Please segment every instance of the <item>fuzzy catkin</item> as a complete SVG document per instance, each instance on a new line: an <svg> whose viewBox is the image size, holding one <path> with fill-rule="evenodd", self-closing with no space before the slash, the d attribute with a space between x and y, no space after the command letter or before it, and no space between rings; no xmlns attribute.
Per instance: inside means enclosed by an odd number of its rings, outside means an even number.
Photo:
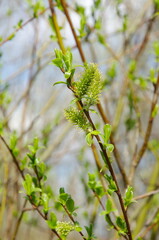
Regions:
<svg viewBox="0 0 159 240"><path fill-rule="evenodd" d="M92 63L85 65L85 70L82 74L80 78L75 84L75 93L80 100L83 100L84 104L87 108L98 103L100 94L102 89L102 78L98 68L96 64Z"/></svg>

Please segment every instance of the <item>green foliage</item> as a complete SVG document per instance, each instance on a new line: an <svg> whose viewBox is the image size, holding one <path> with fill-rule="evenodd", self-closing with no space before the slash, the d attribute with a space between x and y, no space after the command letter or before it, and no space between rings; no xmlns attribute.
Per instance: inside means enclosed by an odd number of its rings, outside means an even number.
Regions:
<svg viewBox="0 0 159 240"><path fill-rule="evenodd" d="M135 76L134 73L135 75L136 65L136 61L134 60L132 60L129 65L128 74L129 78L132 80L134 80Z"/></svg>
<svg viewBox="0 0 159 240"><path fill-rule="evenodd" d="M46 221L50 229L55 229L57 226L57 219L56 215L52 212L50 214L49 220Z"/></svg>
<svg viewBox="0 0 159 240"><path fill-rule="evenodd" d="M159 0L154 0L154 5L155 3L156 10L159 10Z"/></svg>
<svg viewBox="0 0 159 240"><path fill-rule="evenodd" d="M1 174L4 178L0 183L0 203L1 207L0 216L0 224L3 228L8 230L7 221L1 221L7 218L5 209L15 208L9 218L14 217L18 225L13 224L14 230L20 227L19 218L23 215L22 221L32 226L38 226L37 214L33 217L26 213L27 210L34 209L58 238L66 240L70 232L75 231L80 232L80 237L86 240L93 240L97 237L93 233L98 230L98 216L103 215L105 219L104 225L111 231L110 235L106 233L105 238L124 239L134 239L141 240L140 234L134 232L141 232L144 239L151 238L157 234L158 214L152 215L158 203L158 197L149 197L156 186L154 175L158 176L158 164L159 142L156 134L155 139L150 140L153 121L157 116L159 108L157 100L158 82L159 41L154 41L157 35L152 33L151 39L153 44L149 44L149 39L143 29L149 29L148 34L153 31L153 25L158 16L159 0L153 0L150 10L154 9L152 16L145 14L145 5L143 10L144 21L134 21L131 27L132 14L129 15L129 8L126 2L122 0L110 1L107 10L102 0L95 0L86 8L75 1L66 1L63 8L60 0L53 1L53 9L48 9L49 3L42 0L26 0L32 17L24 20L18 19L13 31L6 39L0 36L0 46L15 37L15 33L33 21L37 30L33 47L28 53L32 52L32 63L28 64L31 77L27 92L21 93L21 88L17 95L18 101L9 85L9 90L14 100L13 104L9 106L11 99L8 93L8 85L0 82L0 143L4 144L4 155L0 145ZM62 50L55 49L55 59L51 61L63 74L64 78L54 84L64 84L73 92L73 99L70 104L72 106L65 109L65 116L72 124L85 131L86 142L90 148L85 145L80 147L81 151L76 153L80 166L80 182L84 188L85 198L79 214L78 213L73 194L66 193L64 188L60 188L59 195L55 196L53 190L59 180L59 174L54 177L53 185L47 185L47 175L49 161L59 146L64 146L61 138L57 145L56 138L64 137L61 126L56 130L60 117L53 119L46 112L52 104L52 98L44 105L32 120L32 114L29 110L29 93L36 94L32 85L35 76L45 67L45 49L47 54L48 41L42 42L36 18L44 12L44 19L48 20L53 31L51 39L56 41L56 44L61 42ZM145 157L147 151L157 161L150 161L151 169L154 163L153 176L149 175L150 179L143 181L141 190L140 185L135 189L136 193L141 192L146 187L146 183L150 182L147 193L148 199L142 208L145 213L143 223L140 222L140 210L132 214L131 203L135 202L134 197L133 187L127 185L129 181L132 186L138 184L138 177L135 171L140 161L140 154ZM66 26L70 24L75 13L80 17L79 29L73 28L78 36L74 38L76 45L72 45L64 34L65 26L61 20L61 16L65 16ZM120 29L112 29L111 33L104 33L105 26L102 22L105 11L113 12L115 18L120 21ZM86 61L91 57L93 62L99 62L102 69L107 69L103 80L97 64L84 61L83 65L73 65L73 55L77 50L82 51ZM16 134L12 125L15 115L16 104L24 100L25 104L22 108L22 123ZM142 103L150 104L147 109L153 110L147 121L147 129L145 132L144 117L148 115L142 113ZM26 205L22 208L21 201L13 202L19 191L22 184ZM144 61L142 54L149 45L153 48L153 57L145 56L148 60ZM8 77L4 71L0 78L7 82L19 74L19 70ZM10 170L10 158L14 162L23 180L21 185L16 170ZM86 236L82 233L82 229L76 219L81 221L83 212L85 222ZM97 167L97 172L91 173L94 167L89 154L92 149ZM5 57L0 53L1 63L10 69L10 62L8 66ZM16 189L11 189L13 176L16 176ZM40 127L40 138L36 136L29 146L31 136L35 136ZM4 15L10 16L15 11L8 8L8 12L4 11ZM62 28L60 39L54 22L55 17L59 32ZM155 66L149 69L149 60L153 59ZM82 67L81 73L75 74L75 68ZM101 106L99 100L102 91L104 97ZM50 111L54 116L59 103L54 108ZM120 35L119 45L114 43L114 35L117 40ZM120 131L114 123L117 117ZM122 131L126 125L127 132L122 136ZM61 221L62 215L71 220ZM152 221L149 226L145 226L147 219ZM98 52L99 42L103 52ZM41 148L41 143L46 147L46 151ZM130 130L129 135L125 139L125 134ZM102 122L112 122L112 126ZM144 195L137 197L135 199L142 199ZM87 57L88 50L93 51ZM147 101L155 98L156 104L152 101ZM10 239L17 238L11 234ZM131 180L131 173L131 169L134 174ZM75 144L69 141L69 146ZM148 164L145 160L145 170ZM141 55L142 63L138 60ZM126 151L122 151L123 144ZM69 18L65 10L68 10ZM69 47L65 46L65 40ZM104 86L108 86L105 92ZM42 104L44 99L40 97ZM103 105L103 111L99 108ZM36 120L40 121L36 126ZM125 153L129 153L128 159ZM84 50L83 44L87 45ZM60 27L58 20L62 23ZM76 168L74 173L76 179ZM63 177L67 178L68 173ZM142 225L146 231L142 230ZM144 28L141 27L144 22ZM49 157L45 157L48 153Z"/></svg>
<svg viewBox="0 0 159 240"><path fill-rule="evenodd" d="M134 99L134 96L132 92L130 91L128 94L129 111L129 113L127 119L126 117L125 123L127 131L128 131L132 130L135 126L136 124L136 120L133 115L135 108L135 101L136 101L138 100Z"/></svg>
<svg viewBox="0 0 159 240"><path fill-rule="evenodd" d="M17 139L18 141L16 133L14 131L13 133L10 137L10 142L9 146L12 151L12 152L15 157L18 156L19 152L19 149L17 147Z"/></svg>
<svg viewBox="0 0 159 240"><path fill-rule="evenodd" d="M3 83L3 82L0 81L0 107L3 107L4 109L8 109L7 108L11 101L11 98L8 93L8 87L9 87L8 85Z"/></svg>
<svg viewBox="0 0 159 240"><path fill-rule="evenodd" d="M3 133L4 128L4 124L1 120L0 123L0 135L4 134Z"/></svg>
<svg viewBox="0 0 159 240"><path fill-rule="evenodd" d="M112 212L116 211L115 207L114 209L113 206L111 199L108 199L106 202L106 207L105 208L106 210L101 212L101 215L107 215L111 213Z"/></svg>
<svg viewBox="0 0 159 240"><path fill-rule="evenodd" d="M58 8L63 11L63 6L62 8L61 1L59 0L55 0L56 3Z"/></svg>
<svg viewBox="0 0 159 240"><path fill-rule="evenodd" d="M67 50L65 54L61 52L63 51L56 49L55 50L55 55L56 57L53 61L52 59L52 64L53 64L61 69L61 70L64 74L66 81L67 79L67 83L69 86L69 83L73 76L75 71L75 68L73 68L72 63L72 54L70 50ZM55 84L61 83L61 81L57 83Z"/></svg>
<svg viewBox="0 0 159 240"><path fill-rule="evenodd" d="M11 40L15 37L15 34L13 32L12 34L8 36L8 40L10 41Z"/></svg>
<svg viewBox="0 0 159 240"><path fill-rule="evenodd" d="M151 82L155 84L157 82L156 73L155 69L151 68L150 70L150 74L148 78Z"/></svg>
<svg viewBox="0 0 159 240"><path fill-rule="evenodd" d="M43 207L43 211L46 215L47 214L50 208L49 205L49 197L46 193L42 193L41 199Z"/></svg>
<svg viewBox="0 0 159 240"><path fill-rule="evenodd" d="M135 202L133 199L134 195L133 192L133 188L130 186L128 186L125 193L124 199L124 203L125 207L128 207L131 203Z"/></svg>
<svg viewBox="0 0 159 240"><path fill-rule="evenodd" d="M24 20L20 19L17 24L17 25L14 26L15 29L18 29L22 27L23 21Z"/></svg>
<svg viewBox="0 0 159 240"><path fill-rule="evenodd" d="M103 86L105 86L111 84L112 82L115 78L117 74L116 68L116 64L114 63L107 69L106 73L106 77L104 81Z"/></svg>
<svg viewBox="0 0 159 240"><path fill-rule="evenodd" d="M90 132L86 135L86 141L89 146L91 146L93 142L93 136L95 135L99 135L100 133L101 132L95 130Z"/></svg>
<svg viewBox="0 0 159 240"><path fill-rule="evenodd" d="M155 118L157 116L159 109L159 105L157 104L156 104L152 112L152 118Z"/></svg>
<svg viewBox="0 0 159 240"><path fill-rule="evenodd" d="M32 175L26 174L25 179L23 182L23 186L25 190L27 195L29 196L33 196L33 194L37 192L41 192L41 189L36 187L33 181L33 178L30 176Z"/></svg>
<svg viewBox="0 0 159 240"><path fill-rule="evenodd" d="M117 232L120 234L124 234L123 235L127 233L126 223L125 222L121 217L117 217L116 222L117 226L121 229Z"/></svg>
<svg viewBox="0 0 159 240"><path fill-rule="evenodd" d="M104 46L107 46L106 40L104 35L99 33L97 33L97 36L98 42Z"/></svg>
<svg viewBox="0 0 159 240"><path fill-rule="evenodd" d="M60 193L58 198L58 202L67 208L68 212L72 215L72 213L75 217L76 215L75 210L79 207L76 207L74 201L71 196L71 195L66 193L64 189L65 188L60 188Z"/></svg>
<svg viewBox="0 0 159 240"><path fill-rule="evenodd" d="M159 141L156 139L152 139L151 142L150 140L148 144L150 148L154 151L159 151Z"/></svg>
<svg viewBox="0 0 159 240"><path fill-rule="evenodd" d="M155 41L153 44L153 48L157 61L159 60L159 41ZM159 4L159 3L158 2L158 4Z"/></svg>
<svg viewBox="0 0 159 240"><path fill-rule="evenodd" d="M123 17L123 22L121 32L126 32L126 31L128 28L128 16L126 13Z"/></svg>
<svg viewBox="0 0 159 240"><path fill-rule="evenodd" d="M114 148L113 144L110 144L109 141L112 129L111 125L109 124L105 124L103 128L103 133L105 134L101 134L100 132L100 135L102 138L104 142L103 143L104 148L107 150L107 153L109 157L112 152L113 152Z"/></svg>
<svg viewBox="0 0 159 240"><path fill-rule="evenodd" d="M87 226L85 226L86 232L87 230L88 238L87 236L86 240L93 240L91 239L96 238L93 232L93 226L91 223L89 227Z"/></svg>
<svg viewBox="0 0 159 240"><path fill-rule="evenodd" d="M32 0L25 0L29 3L28 4L33 11L33 16L36 17L37 17L39 13L45 9L45 7L43 1L44 0L37 0L34 4Z"/></svg>
<svg viewBox="0 0 159 240"><path fill-rule="evenodd" d="M96 176L94 173L88 173L88 177L89 177L88 181L88 185L90 189L94 192L100 197L101 197L105 194L104 191L103 187L100 182L101 181L97 181Z"/></svg>
<svg viewBox="0 0 159 240"><path fill-rule="evenodd" d="M106 174L104 176L108 182L109 183L107 191L109 195L112 195L112 193L117 191L117 187L113 179L111 178L113 177Z"/></svg>
<svg viewBox="0 0 159 240"><path fill-rule="evenodd" d="M83 6L76 4L76 11L80 16L80 28L78 29L79 33L79 38L81 38L85 37L87 32L86 31L87 15L86 17L85 8Z"/></svg>
<svg viewBox="0 0 159 240"><path fill-rule="evenodd" d="M63 222L57 221L57 224L56 229L59 234L62 238L64 240L65 240L70 232L76 230L76 229L78 230L82 230L77 228L71 223L69 222Z"/></svg>

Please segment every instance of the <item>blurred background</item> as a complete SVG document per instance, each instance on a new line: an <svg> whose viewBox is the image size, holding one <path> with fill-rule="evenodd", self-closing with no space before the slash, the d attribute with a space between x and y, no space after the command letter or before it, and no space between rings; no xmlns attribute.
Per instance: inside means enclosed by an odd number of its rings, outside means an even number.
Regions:
<svg viewBox="0 0 159 240"><path fill-rule="evenodd" d="M48 177L47 181L51 186L55 200L60 187L64 187L72 196L79 207L78 214L78 220L83 227L88 224L93 217L93 212L97 211L93 196L87 187L87 173L96 170L92 152L86 145L84 133L78 129L73 127L64 118L64 110L73 98L72 94L64 84L52 86L56 81L64 81L64 77L58 68L50 62L55 58L54 49L59 48L54 29L49 20L51 14L48 0L11 0L0 0L0 123L5 125L5 136L7 140L12 133L17 134L20 153L19 159L23 158L27 151L27 146L36 135L40 138L40 144L45 147L39 151L39 157L48 165ZM158 17L151 21L154 15L154 0L107 0L97 1L89 0L85 1L67 0L68 8L76 32L80 39L87 62L97 63L103 76L104 86L101 101L104 110L115 130L115 139L125 170L129 169L135 149L141 146L148 120L153 90L153 86L150 80L151 69L157 69L158 65L154 52L153 44L159 38ZM24 196L20 182L20 177L16 170L9 154L4 144L0 141L0 240L12 240L19 213L23 206ZM137 169L134 182L136 196L146 192L149 185L149 190L157 189L157 185L159 169L158 162L158 148L159 144L158 125L158 117L156 117L153 126L150 145L155 149L157 159L150 149ZM16 240L54 239L47 226L34 211L25 211L17 236ZM83 65L69 25L65 16L59 7L55 7L58 22L60 26L65 46L71 49L73 56L73 64L78 65ZM112 232L107 230L102 216L95 219L95 232L100 239L110 239ZM100 130L103 124L100 116L91 113ZM125 189L117 166L114 161L114 167L122 188ZM131 217L135 219L139 213L134 205L131 210ZM79 77L82 67L76 67L75 79ZM69 239L80 239L77 234L71 233ZM63 213L59 213L59 217L64 220L68 218ZM141 212L143 201L136 203ZM158 198L156 197L151 204L158 203ZM156 176L152 181L152 172ZM27 209L31 208L28 203Z"/></svg>

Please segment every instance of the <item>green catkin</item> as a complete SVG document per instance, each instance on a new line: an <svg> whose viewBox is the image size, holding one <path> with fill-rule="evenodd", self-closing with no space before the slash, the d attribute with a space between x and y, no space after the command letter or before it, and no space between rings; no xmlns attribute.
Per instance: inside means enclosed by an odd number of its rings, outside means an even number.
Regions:
<svg viewBox="0 0 159 240"><path fill-rule="evenodd" d="M71 231L75 230L75 227L69 222L63 222L57 221L56 231L57 231L60 236L64 239L66 239L66 238Z"/></svg>
<svg viewBox="0 0 159 240"><path fill-rule="evenodd" d="M96 64L91 63L85 65L85 70L78 81L74 83L75 94L78 99L83 102L83 106L85 110L89 110L89 107L98 103L100 94L102 89L102 83L101 78L102 80L101 74L98 69ZM79 110L75 107L70 107L67 109L65 109L65 117L72 123L87 132L89 132L92 127L91 126L84 114L83 110Z"/></svg>
<svg viewBox="0 0 159 240"><path fill-rule="evenodd" d="M96 64L91 63L86 65L85 66L85 70L80 78L75 84L75 93L80 100L82 99L85 106L88 108L92 105L93 105L97 104L99 100L99 96L101 92L102 88L102 80L101 73L100 73Z"/></svg>
<svg viewBox="0 0 159 240"><path fill-rule="evenodd" d="M79 110L74 107L70 107L67 109L65 109L65 114L64 112L66 119L67 119L72 123L80 128L86 131L88 130L89 127L90 129L90 125L87 120L82 110Z"/></svg>

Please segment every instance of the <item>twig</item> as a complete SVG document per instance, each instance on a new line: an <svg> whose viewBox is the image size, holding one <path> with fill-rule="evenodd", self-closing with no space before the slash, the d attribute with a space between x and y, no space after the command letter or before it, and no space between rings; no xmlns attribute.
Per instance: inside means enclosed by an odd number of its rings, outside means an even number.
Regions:
<svg viewBox="0 0 159 240"><path fill-rule="evenodd" d="M86 62L86 59L82 50L81 43L79 39L78 38L76 33L72 22L69 14L65 0L60 0L61 2L62 8L63 6L64 12L65 14L71 29L76 43L78 49L82 60L84 62Z"/></svg>
<svg viewBox="0 0 159 240"><path fill-rule="evenodd" d="M132 236L129 222L127 215L127 213L125 209L122 197L118 183L112 166L106 151L99 136L100 135L96 135L93 137L95 137L107 162L108 168L111 175L116 185L117 189L116 193L118 197L121 208L126 224L128 232L127 234L130 240L132 240ZM90 116L88 111L83 108L83 104L82 101L79 101L79 103L81 106L85 115L92 126L93 130L95 130L96 132L96 128ZM75 97L77 97L76 95Z"/></svg>
<svg viewBox="0 0 159 240"><path fill-rule="evenodd" d="M21 127L21 134L24 131L25 127L25 123L27 111L27 109L29 101L29 97L32 85L35 80L36 76L36 73L34 76L33 71L34 59L36 54L37 48L38 34L36 26L35 29L35 37L32 49L31 58L31 66L29 70L29 75L27 91L24 99L24 105L22 110ZM35 72L38 73L41 69L41 67L39 66L37 71Z"/></svg>
<svg viewBox="0 0 159 240"><path fill-rule="evenodd" d="M123 180L123 181L126 187L129 183L129 180L124 169L122 161L121 161L119 152L117 147L115 143L113 135L110 136L110 141L114 146L114 151L113 151L117 164L122 176ZM105 124L108 123L109 123L109 121L104 112L102 106L100 102L97 105L98 109L103 120Z"/></svg>
<svg viewBox="0 0 159 240"><path fill-rule="evenodd" d="M65 14L71 29L76 43L78 49L82 60L84 64L86 61L86 59L83 52L80 40L79 40L74 28L72 21L69 14L65 0L60 0L63 7L64 11ZM111 136L111 141L114 146L115 150L114 151L114 155L119 169L123 178L123 181L125 185L128 185L129 182L122 164L120 157L119 152L115 144L115 142L113 138L113 136ZM100 101L97 105L97 107L102 118L105 123L109 123L109 121L106 116L103 110ZM109 50L111 49L109 46ZM116 58L116 55L115 56ZM119 62L119 59L118 60Z"/></svg>
<svg viewBox="0 0 159 240"><path fill-rule="evenodd" d="M156 13L156 8L154 7L153 13L151 18L149 19L149 23L148 23L146 32L143 40L137 53L135 57L136 62L137 61L141 55L145 48L148 42L149 38L149 36L151 32L153 25L154 22L156 17L155 16L154 14Z"/></svg>
<svg viewBox="0 0 159 240"><path fill-rule="evenodd" d="M105 208L102 202L97 194L93 191L94 194L97 199L103 210L104 212L105 210ZM116 226L112 221L109 214L107 214L108 217L111 222L111 223L116 231L118 232L118 228ZM128 238L124 235L121 235L126 239Z"/></svg>
<svg viewBox="0 0 159 240"><path fill-rule="evenodd" d="M19 229L22 218L25 211L24 209L27 203L27 199L25 199L21 213L17 221L16 225L12 238L12 240L15 240Z"/></svg>
<svg viewBox="0 0 159 240"><path fill-rule="evenodd" d="M5 140L4 137L3 138L1 134L0 137L0 138L3 142L7 148L11 155L14 163L16 166L24 181L25 179L25 178L23 170L21 170L19 163L17 159L14 155L12 150L11 150L9 146Z"/></svg>
<svg viewBox="0 0 159 240"><path fill-rule="evenodd" d="M16 28L16 30L11 34L9 34L11 35L6 38L6 39L1 42L0 41L0 46L1 46L7 42L10 41L10 37L11 36L14 36L16 32L17 33L19 30L23 29L24 25L25 26L32 21L37 18L38 15L39 16L45 13L48 9L49 8L45 8L45 9L38 13L37 15L37 16L34 16L33 17L29 19L20 26L21 27Z"/></svg>
<svg viewBox="0 0 159 240"><path fill-rule="evenodd" d="M3 142L7 148L11 155L14 163L16 166L18 170L21 175L21 176L23 179L24 181L25 179L25 178L23 170L20 169L19 163L17 159L14 155L12 151L7 143L4 138L0 135L0 138ZM35 206L35 204L30 200L31 205L32 205L44 220L47 220L47 216L43 215L37 206ZM59 235L56 230L52 229L51 229L54 234L61 240L63 239L59 236Z"/></svg>
<svg viewBox="0 0 159 240"><path fill-rule="evenodd" d="M122 197L119 186L118 185L116 177L113 169L108 156L105 149L104 148L102 143L101 142L99 135L96 135L95 138L96 138L99 145L103 153L108 165L109 170L114 181L116 185L117 189L117 191L116 191L120 204L123 214L126 224L128 232L127 234L130 240L132 240L132 237L129 222L127 215L127 213L125 209ZM79 50L82 61L85 62L85 58L81 47L80 41L79 41L75 31L71 20L68 12L66 4L64 0L61 0L61 3L63 7L65 14L69 23L77 45L78 49ZM90 117L89 112L84 109L85 110L83 110L89 122L91 123L93 130L96 130L95 126ZM83 105L81 101L78 101L78 102L82 109L83 109ZM72 88L71 90L74 92ZM50 0L49 1L50 3Z"/></svg>
<svg viewBox="0 0 159 240"><path fill-rule="evenodd" d="M154 110L158 99L158 95L157 93L159 86L159 75L158 73L157 82L154 86L154 90L152 102L150 111L148 123L144 139L143 143L137 154L135 156L133 160L132 165L130 171L130 179L129 177L130 182L132 181L135 171L141 160L144 154L147 149L148 142L150 137L153 124L154 120L154 116L153 118L152 114Z"/></svg>
<svg viewBox="0 0 159 240"><path fill-rule="evenodd" d="M54 25L55 31L57 35L57 37L58 43L63 53L65 53L66 49L65 51L65 46L64 46L60 30L59 26L57 22L55 11L54 6L54 4L52 0L48 0L49 2L49 4L52 16L52 20Z"/></svg>
<svg viewBox="0 0 159 240"><path fill-rule="evenodd" d="M61 204L61 205L64 209L68 216L75 225L76 222L71 214L70 214L65 205ZM85 240L84 234L80 231L79 234L81 235L84 240Z"/></svg>
<svg viewBox="0 0 159 240"><path fill-rule="evenodd" d="M159 219L155 220L155 219L159 212L159 208L157 208L157 210L155 212L154 217L153 215L151 222L149 224L145 224L148 225L144 231L144 232L138 235L142 238L144 238L149 231L157 225L159 224Z"/></svg>
<svg viewBox="0 0 159 240"><path fill-rule="evenodd" d="M159 193L159 189L152 191L138 196L133 198L135 199L133 200L138 200L146 198L154 195Z"/></svg>

